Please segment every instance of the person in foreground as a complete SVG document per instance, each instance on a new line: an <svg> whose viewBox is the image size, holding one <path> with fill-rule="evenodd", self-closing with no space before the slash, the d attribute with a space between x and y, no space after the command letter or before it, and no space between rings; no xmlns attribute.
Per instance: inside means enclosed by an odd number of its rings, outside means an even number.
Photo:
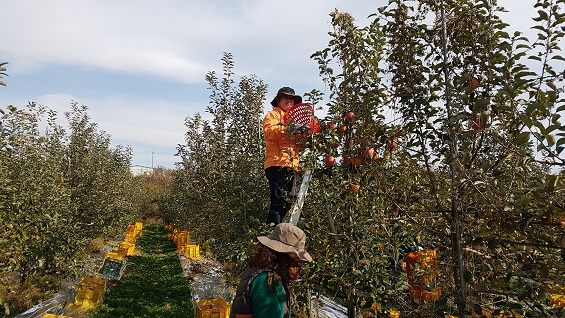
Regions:
<svg viewBox="0 0 565 318"><path fill-rule="evenodd" d="M298 168L299 158L299 153L296 148L292 146L291 137L292 134L303 133L307 127L303 126L294 127L291 129L282 124L281 121L285 113L295 105L302 102L301 96L295 94L294 88L286 87L282 87L271 102L273 109L264 118L262 123L266 146L266 150L264 162L264 171L269 183L270 197L270 205L266 223L269 224L274 223L275 225L281 223L289 210L291 205L288 201L287 196L291 191Z"/></svg>
<svg viewBox="0 0 565 318"><path fill-rule="evenodd" d="M290 223L280 223L274 227L272 234L268 236L259 236L257 244L249 262L248 268L244 271L231 306L230 318L276 318L291 317L290 306L290 296L289 281L297 279L301 268L301 262L313 260L305 248L306 235L301 229Z"/></svg>

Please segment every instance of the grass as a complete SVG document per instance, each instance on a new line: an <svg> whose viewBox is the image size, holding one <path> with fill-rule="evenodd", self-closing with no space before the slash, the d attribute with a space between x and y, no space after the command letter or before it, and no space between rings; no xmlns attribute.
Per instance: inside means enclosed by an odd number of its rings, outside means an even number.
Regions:
<svg viewBox="0 0 565 318"><path fill-rule="evenodd" d="M104 295L103 303L88 315L93 318L146 317L195 317L189 282L184 277L176 252L175 245L167 239L167 234L161 225L151 224L144 229L141 237L137 238L136 250L141 250L141 254L129 257L125 271L119 284L111 287Z"/></svg>

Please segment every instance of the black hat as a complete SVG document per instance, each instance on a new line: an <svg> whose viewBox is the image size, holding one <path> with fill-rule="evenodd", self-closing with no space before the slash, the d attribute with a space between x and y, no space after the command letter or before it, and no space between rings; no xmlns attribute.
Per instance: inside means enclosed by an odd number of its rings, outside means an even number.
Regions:
<svg viewBox="0 0 565 318"><path fill-rule="evenodd" d="M272 99L271 104L274 108L278 106L278 98L282 95L288 95L293 97L294 99L294 104L298 104L302 102L302 97L298 95L295 94L295 90L289 87L283 87L278 90L277 94L273 100Z"/></svg>

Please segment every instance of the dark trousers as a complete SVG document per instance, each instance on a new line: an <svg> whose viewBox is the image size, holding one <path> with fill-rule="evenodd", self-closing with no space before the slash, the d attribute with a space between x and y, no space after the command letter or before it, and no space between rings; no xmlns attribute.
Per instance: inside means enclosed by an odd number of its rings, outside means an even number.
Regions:
<svg viewBox="0 0 565 318"><path fill-rule="evenodd" d="M269 183L270 195L270 205L266 223L274 223L275 225L281 223L286 214L290 209L291 205L288 201L292 189L295 176L295 172L292 168L275 166L276 167L269 167L264 170Z"/></svg>

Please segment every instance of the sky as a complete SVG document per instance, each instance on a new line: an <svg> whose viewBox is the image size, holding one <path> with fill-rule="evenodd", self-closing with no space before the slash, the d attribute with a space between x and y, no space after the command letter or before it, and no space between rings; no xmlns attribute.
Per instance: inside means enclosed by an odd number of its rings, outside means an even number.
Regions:
<svg viewBox="0 0 565 318"><path fill-rule="evenodd" d="M173 168L180 158L175 156L177 145L186 143L184 120L198 113L205 115L210 93L204 76L211 70L221 75L223 51L233 54L235 75L240 76L254 74L269 86L265 108L281 86L292 86L299 95L317 89L329 95L319 75L317 63L309 56L327 46L331 29L329 14L336 9L350 13L361 27L373 19L368 17L386 0L205 0L0 0L2 23L0 27L0 62L8 62L4 87L0 85L0 109L10 105L22 108L32 101L57 111L61 118L73 101L86 106L92 122L111 136L112 145L130 145L133 150L132 165ZM527 33L534 10L529 0L499 0L510 12L502 17L504 21Z"/></svg>

